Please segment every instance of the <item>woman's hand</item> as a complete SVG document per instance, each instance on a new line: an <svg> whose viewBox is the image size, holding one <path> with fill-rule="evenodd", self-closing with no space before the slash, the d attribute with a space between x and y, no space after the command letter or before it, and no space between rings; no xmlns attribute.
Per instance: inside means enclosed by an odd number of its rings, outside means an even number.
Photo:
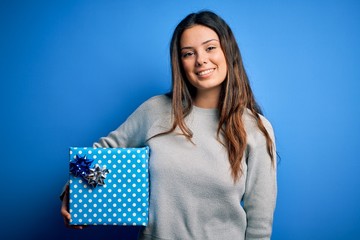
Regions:
<svg viewBox="0 0 360 240"><path fill-rule="evenodd" d="M69 222L71 218L71 216L68 209L69 209L69 187L67 184L62 201L61 214L63 217L65 225L70 228L75 229L82 229L86 226L76 225L70 225Z"/></svg>

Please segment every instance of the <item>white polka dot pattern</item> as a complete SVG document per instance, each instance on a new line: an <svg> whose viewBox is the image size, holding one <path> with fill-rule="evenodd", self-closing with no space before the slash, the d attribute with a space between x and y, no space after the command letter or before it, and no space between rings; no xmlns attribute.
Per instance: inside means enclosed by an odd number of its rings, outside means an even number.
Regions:
<svg viewBox="0 0 360 240"><path fill-rule="evenodd" d="M148 176L148 168L149 148L90 148L70 147L70 161L76 158L76 155L83 156L93 160L92 167L97 163L102 167L105 166L109 171L105 179L105 185L101 186L91 187L83 178L74 176L70 173L70 199L69 208L71 216L70 225L139 225L146 226L148 222L149 179Z"/></svg>

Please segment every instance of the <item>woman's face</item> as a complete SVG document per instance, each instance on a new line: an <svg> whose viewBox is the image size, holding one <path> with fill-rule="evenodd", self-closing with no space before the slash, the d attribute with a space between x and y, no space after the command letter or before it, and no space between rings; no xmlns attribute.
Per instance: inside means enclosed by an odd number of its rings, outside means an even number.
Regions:
<svg viewBox="0 0 360 240"><path fill-rule="evenodd" d="M198 93L206 91L210 92L214 92L220 93L221 85L225 79L227 74L227 66L225 56L221 48L219 38L215 31L207 27L200 25L197 25L185 30L182 35L180 40L181 60L182 66L189 82L196 88Z"/></svg>

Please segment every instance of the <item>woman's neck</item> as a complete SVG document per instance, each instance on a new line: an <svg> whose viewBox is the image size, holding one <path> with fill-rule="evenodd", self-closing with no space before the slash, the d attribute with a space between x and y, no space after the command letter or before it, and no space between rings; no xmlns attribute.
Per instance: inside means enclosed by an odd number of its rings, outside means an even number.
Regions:
<svg viewBox="0 0 360 240"><path fill-rule="evenodd" d="M220 91L219 89L214 89L212 90L202 91L198 90L196 96L194 100L194 105L201 108L217 108L218 106Z"/></svg>

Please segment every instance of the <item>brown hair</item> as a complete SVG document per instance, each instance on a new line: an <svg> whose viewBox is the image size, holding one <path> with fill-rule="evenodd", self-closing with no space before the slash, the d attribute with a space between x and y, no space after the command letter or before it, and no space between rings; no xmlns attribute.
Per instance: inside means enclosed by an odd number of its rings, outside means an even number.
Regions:
<svg viewBox="0 0 360 240"><path fill-rule="evenodd" d="M201 11L201 12L189 14L179 23L175 29L171 40L170 51L172 71L172 90L170 94L172 98L173 120L173 124L170 130L159 135L170 133L178 126L181 130L185 137L191 141L193 135L191 130L186 125L184 119L191 111L196 92L196 88L190 84L186 77L181 65L180 40L182 33L187 29L195 25L202 25L210 28L216 32L219 38L222 49L226 58L228 71L227 76L222 85L218 107L219 113L219 122L217 132L218 140L227 148L229 161L231 166L231 172L234 182L239 179L242 173L241 163L246 147L246 133L243 122L242 116L247 107L250 110L257 123L257 125L266 138L267 146L267 151L273 162L274 156L273 143L260 117L262 113L260 108L256 102L245 70L243 64L240 52L234 36L229 26L224 20L214 13L209 11ZM220 133L224 136L225 142L221 142L219 137Z"/></svg>

